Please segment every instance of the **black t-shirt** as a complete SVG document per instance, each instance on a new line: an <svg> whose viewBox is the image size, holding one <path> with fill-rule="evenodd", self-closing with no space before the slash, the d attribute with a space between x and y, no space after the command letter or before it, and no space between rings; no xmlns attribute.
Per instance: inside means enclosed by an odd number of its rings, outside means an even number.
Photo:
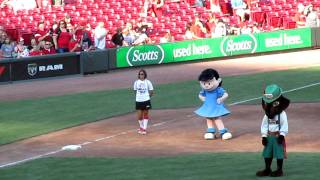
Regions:
<svg viewBox="0 0 320 180"><path fill-rule="evenodd" d="M115 45L122 46L123 44L124 37L123 37L122 33L117 33L113 35L111 41L112 39L112 41Z"/></svg>

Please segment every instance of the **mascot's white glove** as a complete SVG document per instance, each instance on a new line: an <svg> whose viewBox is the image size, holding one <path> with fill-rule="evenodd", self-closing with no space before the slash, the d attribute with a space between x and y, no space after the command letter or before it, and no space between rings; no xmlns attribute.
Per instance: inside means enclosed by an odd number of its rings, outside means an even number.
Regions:
<svg viewBox="0 0 320 180"><path fill-rule="evenodd" d="M199 94L199 98L201 101L205 101L205 99L206 97Z"/></svg>
<svg viewBox="0 0 320 180"><path fill-rule="evenodd" d="M223 103L223 99L222 98L218 98L217 101L218 105L219 104Z"/></svg>

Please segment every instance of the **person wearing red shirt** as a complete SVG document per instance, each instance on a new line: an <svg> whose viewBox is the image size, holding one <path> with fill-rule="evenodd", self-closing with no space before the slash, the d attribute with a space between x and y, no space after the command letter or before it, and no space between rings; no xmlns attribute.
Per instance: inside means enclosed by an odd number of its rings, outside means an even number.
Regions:
<svg viewBox="0 0 320 180"><path fill-rule="evenodd" d="M77 41L74 37L70 40L69 45L69 52L80 52L81 50L81 44L78 42Z"/></svg>
<svg viewBox="0 0 320 180"><path fill-rule="evenodd" d="M79 42L81 42L81 40L85 31L85 26L86 28L87 22L85 21L81 21L76 28L74 33L75 35L75 39Z"/></svg>
<svg viewBox="0 0 320 180"><path fill-rule="evenodd" d="M52 43L49 41L45 41L44 47L41 51L42 55L55 54L56 54L56 52L54 48L52 47Z"/></svg>
<svg viewBox="0 0 320 180"><path fill-rule="evenodd" d="M43 21L40 21L38 27L38 29L34 36L35 36L36 39L39 43L42 48L43 46L44 41L52 41L52 34L51 30L47 30L46 31L45 26Z"/></svg>
<svg viewBox="0 0 320 180"><path fill-rule="evenodd" d="M70 39L71 41L72 35L67 29L66 26L66 22L64 21L60 21L59 24L59 26L57 34L57 46L56 48L59 54L60 53L69 52L69 48L68 50L69 44Z"/></svg>

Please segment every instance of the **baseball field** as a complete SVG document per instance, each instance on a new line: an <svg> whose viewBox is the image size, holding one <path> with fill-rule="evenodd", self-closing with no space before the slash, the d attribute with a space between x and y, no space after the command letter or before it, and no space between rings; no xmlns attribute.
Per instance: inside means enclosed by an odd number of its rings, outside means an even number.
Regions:
<svg viewBox="0 0 320 180"><path fill-rule="evenodd" d="M144 67L148 73L148 78L154 83L155 95L152 99L153 109L150 113L149 131L147 135L139 135L136 131L138 126L134 109L134 96L132 85L137 76L138 68L114 70L108 73L83 76L75 76L56 79L45 79L0 85L0 180L65 180L84 179L88 180L115 179L218 179L226 180L239 179L257 179L255 172L265 167L261 153L260 123L264 114L260 104L264 87L274 82L283 88L285 96L292 101L287 111L289 127L287 141L288 158L284 163L285 176L278 179L301 179L314 180L320 177L319 167L320 163L320 120L320 50L310 50L297 52L236 58L232 59ZM223 86L229 94L226 104L232 113L224 118L225 124L233 134L232 140L203 140L203 134L206 129L205 120L192 113L201 103L197 96L200 88L197 78L202 70L209 67L218 70L223 79ZM80 149L73 151L61 150L62 146L71 145L81 145Z"/></svg>

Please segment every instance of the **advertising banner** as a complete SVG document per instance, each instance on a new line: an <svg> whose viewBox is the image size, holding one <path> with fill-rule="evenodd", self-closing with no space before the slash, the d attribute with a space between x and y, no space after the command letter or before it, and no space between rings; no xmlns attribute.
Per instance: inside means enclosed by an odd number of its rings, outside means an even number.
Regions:
<svg viewBox="0 0 320 180"><path fill-rule="evenodd" d="M66 75L79 74L80 72L80 67L79 56L77 55L74 55L70 56L42 56L34 59L30 58L14 62L11 64L12 74L12 80L22 80L42 78L48 77L52 77Z"/></svg>
<svg viewBox="0 0 320 180"><path fill-rule="evenodd" d="M257 51L258 47L258 41L257 36L256 36L252 34L248 35L230 36L225 36L220 44L220 50L224 57L225 56L230 56L244 54L249 54L254 53Z"/></svg>
<svg viewBox="0 0 320 180"><path fill-rule="evenodd" d="M219 46L222 40L222 38L214 38L212 39L205 39L190 41L179 42L172 44L172 50L174 61L177 62L193 60L196 60L210 58L223 56L219 49Z"/></svg>
<svg viewBox="0 0 320 180"><path fill-rule="evenodd" d="M164 44L160 45L151 45L135 46L119 48L117 51L117 67L123 67L138 66L154 64L160 64L165 63L172 62L172 54L170 54L170 51L172 44Z"/></svg>
<svg viewBox="0 0 320 180"><path fill-rule="evenodd" d="M258 52L264 52L282 50L310 47L312 46L311 29L309 28L298 28L300 29L286 30L278 31L258 34L259 38L259 48Z"/></svg>
<svg viewBox="0 0 320 180"><path fill-rule="evenodd" d="M189 41L184 41L172 43L156 45L149 45L128 47L124 47L117 50L117 67L125 67L157 64L195 60L200 60L210 58L248 54L292 49L310 47L312 46L312 33L310 28L303 28L299 29L285 30L263 33L234 36L227 36L219 38L212 38Z"/></svg>

